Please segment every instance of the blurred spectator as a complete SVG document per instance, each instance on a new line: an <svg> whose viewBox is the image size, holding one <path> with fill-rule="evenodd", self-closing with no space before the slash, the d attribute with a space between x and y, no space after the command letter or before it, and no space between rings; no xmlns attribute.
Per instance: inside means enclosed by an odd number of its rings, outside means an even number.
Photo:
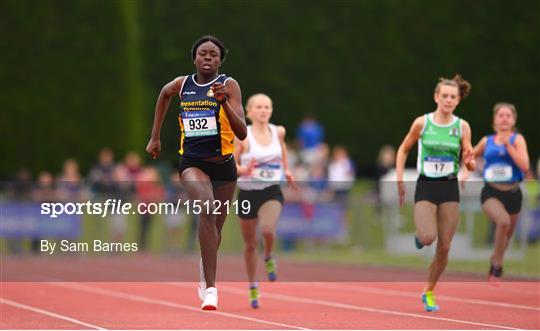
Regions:
<svg viewBox="0 0 540 331"><path fill-rule="evenodd" d="M347 201L348 195L354 183L355 175L355 170L352 162L345 147L339 145L334 148L331 161L328 168L328 176L330 188L334 193L334 198L336 201L345 203Z"/></svg>
<svg viewBox="0 0 540 331"><path fill-rule="evenodd" d="M128 152L124 158L124 161L116 166L114 170L114 177L117 181L119 186L125 191L134 192L134 185L142 171L141 159L139 155L135 152Z"/></svg>
<svg viewBox="0 0 540 331"><path fill-rule="evenodd" d="M296 165L296 164L300 162L297 150L296 149L292 144L288 143L286 143L286 146L288 154L288 163L289 169L294 169Z"/></svg>
<svg viewBox="0 0 540 331"><path fill-rule="evenodd" d="M310 177L309 169L300 161L297 161L294 165L292 169L293 169L293 175L300 184L301 185L305 185L308 181Z"/></svg>
<svg viewBox="0 0 540 331"><path fill-rule="evenodd" d="M8 188L8 199L10 200L23 201L27 201L31 200L32 188L31 174L27 168L21 168L17 173L13 181L9 183Z"/></svg>
<svg viewBox="0 0 540 331"><path fill-rule="evenodd" d="M395 163L396 151L394 147L390 145L384 145L380 150L378 156L376 164L376 180L378 180L384 176L387 172L395 167Z"/></svg>
<svg viewBox="0 0 540 331"><path fill-rule="evenodd" d="M328 166L330 155L330 149L328 144L324 142L320 142L314 149L314 153L313 160L316 165L321 166L325 168L329 167Z"/></svg>
<svg viewBox="0 0 540 331"><path fill-rule="evenodd" d="M91 168L88 177L88 183L92 191L98 199L109 197L117 192L118 187L115 181L115 172L114 155L111 149L107 148L104 148L100 150L98 158L98 163Z"/></svg>
<svg viewBox="0 0 540 331"><path fill-rule="evenodd" d="M151 203L156 205L160 202L164 201L165 195L165 191L160 179L158 171L154 168L150 167L146 167L141 170L137 181L136 182L136 187L137 199L139 203L145 203L147 208ZM147 243L148 235L152 213L146 212L141 214L139 219L140 221L139 244L140 251L143 252L147 249Z"/></svg>
<svg viewBox="0 0 540 331"><path fill-rule="evenodd" d="M37 183L35 187L32 192L32 200L39 203L48 202L54 202L58 200L57 192L54 184L54 180L52 174L46 171L44 171L39 174ZM32 252L37 253L40 251L40 242L41 238L31 238L31 248Z"/></svg>
<svg viewBox="0 0 540 331"><path fill-rule="evenodd" d="M141 164L141 160L138 154L134 152L128 152L124 158L124 162L117 164L114 168L112 176L115 184L115 191L114 198L121 200L124 202L131 201L135 198L135 184L142 170ZM116 241L122 241L127 230L127 225L128 215L120 214L114 214L111 218L111 227L113 239Z"/></svg>
<svg viewBox="0 0 540 331"><path fill-rule="evenodd" d="M282 191L284 198L285 202L289 203L290 202L298 202L303 200L303 189L309 182L309 172L306 166L299 160L292 166L292 173L296 181L297 185L301 188L300 190L294 189L291 186L287 185L282 186Z"/></svg>
<svg viewBox="0 0 540 331"><path fill-rule="evenodd" d="M298 146L300 149L300 156L303 162L309 165L313 164L317 146L323 142L324 136L324 130L321 124L317 121L313 115L306 115L302 121L297 129L296 136Z"/></svg>
<svg viewBox="0 0 540 331"><path fill-rule="evenodd" d="M536 170L536 175L539 181L540 179L540 156L537 161Z"/></svg>
<svg viewBox="0 0 540 331"><path fill-rule="evenodd" d="M46 171L44 171L39 174L37 184L32 193L32 200L39 202L53 202L58 200L56 190L54 184L54 179L51 173Z"/></svg>
<svg viewBox="0 0 540 331"><path fill-rule="evenodd" d="M328 190L328 182L327 169L324 163L318 163L314 164L310 172L309 184L304 194L304 198L309 202L314 203L318 202L329 201L331 197Z"/></svg>
<svg viewBox="0 0 540 331"><path fill-rule="evenodd" d="M63 164L62 173L59 175L58 180L76 183L80 183L81 179L81 176L79 172L79 167L77 162L73 159L66 159Z"/></svg>
<svg viewBox="0 0 540 331"><path fill-rule="evenodd" d="M185 222L185 218L179 209L178 213L168 213L164 216L167 235L167 246L166 248L169 253L173 253L176 249L181 241L182 237L182 228ZM169 181L166 186L166 198L167 202L172 203L176 206L180 198L180 205L182 208L182 204L188 196L184 193L180 182L178 173L174 173L169 176Z"/></svg>
<svg viewBox="0 0 540 331"><path fill-rule="evenodd" d="M21 168L17 173L17 174L13 181L8 184L7 190L7 194L8 200L13 201L23 202L30 201L32 197L32 188L31 175L27 168ZM23 249L23 241L19 238L8 238L6 239L8 250L11 254L18 255L22 253Z"/></svg>
<svg viewBox="0 0 540 331"><path fill-rule="evenodd" d="M395 163L396 151L394 147L390 145L383 145L379 151L376 163L376 184L375 188L376 188L375 204L378 211L381 211L381 196L380 198L381 190L381 178L383 177L391 170L395 167Z"/></svg>
<svg viewBox="0 0 540 331"><path fill-rule="evenodd" d="M141 172L142 171L141 160L140 156L135 152L128 152L125 157L124 163L127 176L131 181L136 181L138 176Z"/></svg>
<svg viewBox="0 0 540 331"><path fill-rule="evenodd" d="M83 186L78 164L74 159L67 159L64 163L62 173L58 176L57 181L57 196L58 200L63 201L79 202L87 198L85 187Z"/></svg>
<svg viewBox="0 0 540 331"><path fill-rule="evenodd" d="M537 184L539 189L537 190L538 194L537 199L537 204L540 205L540 156L537 161L536 173L537 179Z"/></svg>
<svg viewBox="0 0 540 331"><path fill-rule="evenodd" d="M124 172L115 164L113 151L109 148L105 147L100 150L97 163L91 168L87 178L88 184L95 200L100 201L105 201L108 199L125 200L125 196L122 193L121 183L127 181L127 170L124 178L123 175ZM103 236L103 228L101 224L109 226L113 241L116 242L122 242L126 228L126 220L127 216L120 213L115 213L111 215L107 215L107 222L100 222L99 233L99 237Z"/></svg>

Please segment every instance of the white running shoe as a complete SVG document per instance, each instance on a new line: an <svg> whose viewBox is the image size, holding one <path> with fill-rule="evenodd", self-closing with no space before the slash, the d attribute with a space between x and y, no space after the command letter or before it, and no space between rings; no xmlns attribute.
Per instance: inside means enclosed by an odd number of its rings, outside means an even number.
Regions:
<svg viewBox="0 0 540 331"><path fill-rule="evenodd" d="M199 262L199 273L200 279L198 287L198 294L201 301L204 301L205 299L206 282L205 278L204 273L202 262L202 257Z"/></svg>
<svg viewBox="0 0 540 331"><path fill-rule="evenodd" d="M218 298L218 293L217 288L213 287L208 287L205 291L203 303L202 302L201 309L204 310L217 310Z"/></svg>

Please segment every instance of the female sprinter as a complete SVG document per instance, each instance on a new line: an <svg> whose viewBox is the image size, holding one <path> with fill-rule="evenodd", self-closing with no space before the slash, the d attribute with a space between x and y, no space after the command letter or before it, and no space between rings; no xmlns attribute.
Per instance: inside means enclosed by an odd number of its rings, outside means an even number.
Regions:
<svg viewBox="0 0 540 331"><path fill-rule="evenodd" d="M425 245L429 245L437 239L436 253L430 267L427 282L422 297L426 312L431 312L439 309L435 302L433 291L439 278L447 264L451 241L456 230L459 217L459 191L457 177L461 151L466 168L474 170L475 164L471 142L471 130L468 123L453 114L460 101L468 95L471 85L457 74L453 79L441 78L435 88L434 100L438 107L434 112L418 117L413 123L409 131L398 150L396 160L397 181L400 206L403 206L405 199L405 189L403 181L403 172L408 153L414 144L418 142L418 158L417 165L420 176L417 181L415 196L414 218L416 230L415 242L418 249Z"/></svg>
<svg viewBox="0 0 540 331"><path fill-rule="evenodd" d="M286 132L284 126L277 126L269 122L272 115L272 101L266 94L255 94L249 98L246 106L247 116L252 123L247 130L247 139L236 144L235 159L241 161L237 165L239 178L238 185L240 189L238 197L238 202L249 201L250 207L249 213L240 211L239 217L244 243L244 256L250 287L250 303L253 308L258 308L259 304L258 300L259 296L258 286L256 280L257 250L257 229L259 225L264 242L264 258L266 270L270 281L275 281L277 277L276 263L273 254L275 238L276 225L282 210L283 196L279 185L283 175L289 183L294 185L294 180L288 168L287 150L284 139Z"/></svg>
<svg viewBox="0 0 540 331"><path fill-rule="evenodd" d="M205 310L216 310L218 301L217 290L215 286L217 252L221 239L221 233L228 211L227 207L233 196L236 185L237 173L236 164L233 157L234 148L233 141L235 136L240 140L245 139L247 132L242 104L240 86L234 79L218 72L227 52L222 42L213 36L204 36L194 43L191 51L197 74L178 77L164 86L157 101L151 138L146 149L155 159L161 152L160 130L171 99L175 94L180 96L179 120L181 135L179 168L180 180L193 206L191 212L201 211L198 229L202 260L201 281L199 288L199 296L203 302L201 308Z"/></svg>
<svg viewBox="0 0 540 331"><path fill-rule="evenodd" d="M481 202L483 210L490 220L496 224L494 251L491 257L489 276L490 281L500 281L503 270L503 258L510 239L514 231L521 209L523 196L519 185L529 168L529 159L526 141L522 134L514 132L517 119L517 112L515 106L508 103L497 103L493 110L493 126L495 134L483 137L474 149L475 156L483 155L485 165L483 175L485 184L481 193Z"/></svg>

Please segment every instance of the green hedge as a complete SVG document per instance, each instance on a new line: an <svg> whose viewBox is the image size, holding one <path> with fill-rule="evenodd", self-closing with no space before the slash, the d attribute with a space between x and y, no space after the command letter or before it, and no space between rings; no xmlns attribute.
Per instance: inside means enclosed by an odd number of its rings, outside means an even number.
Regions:
<svg viewBox="0 0 540 331"><path fill-rule="evenodd" d="M35 171L46 169L58 171L63 158L77 157L87 170L101 146L112 146L119 154L136 148L142 155L150 130L155 100L163 84L177 76L195 71L190 56L191 44L201 35L212 33L222 39L231 51L222 71L236 78L242 87L244 100L252 93L263 91L274 99L274 122L285 124L292 139L297 124L306 112L314 113L325 124L328 142L345 144L361 168L366 169L372 165L382 144L398 145L415 117L433 109L432 92L438 77L460 73L474 85L470 97L462 103L457 112L471 123L474 141L491 132L491 109L494 103L503 100L516 103L519 114L519 127L528 140L533 161L540 156L540 136L538 132L540 98L537 83L540 73L539 22L540 2L531 0L512 5L504 1L439 1L436 5L417 0L405 1L304 2L223 1L181 2L164 0L154 1L54 1L42 2L7 0L0 3L0 24L2 55L0 102L4 109L0 126L8 145L2 144L3 155L8 155L0 165L0 174L5 177L24 164ZM178 142L176 111L178 101L174 100L163 131L164 157L174 160Z"/></svg>

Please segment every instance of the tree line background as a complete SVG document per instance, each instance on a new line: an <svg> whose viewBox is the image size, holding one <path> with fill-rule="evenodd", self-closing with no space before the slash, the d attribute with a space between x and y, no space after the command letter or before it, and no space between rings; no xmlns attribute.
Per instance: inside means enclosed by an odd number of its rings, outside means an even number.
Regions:
<svg viewBox="0 0 540 331"><path fill-rule="evenodd" d="M190 53L192 43L202 35L213 34L222 40L230 51L221 71L237 79L242 88L244 102L252 93L263 92L274 98L273 122L285 125L290 140L303 115L313 113L326 128L326 139L331 145L342 144L348 148L362 175L371 173L380 147L385 144L399 145L415 117L435 109L433 89L439 77L460 73L473 84L471 95L461 103L456 114L471 122L474 143L491 131L492 108L495 102L506 101L516 104L519 113L518 128L527 137L532 163L540 156L540 90L537 85L540 74L540 1L455 1L387 0L290 2L286 1L109 1L101 0L57 1L1 0L0 5L0 91L2 146L1 178L9 178L23 165L35 173L41 170L58 171L64 158L72 157L79 160L84 172L94 163L100 147L109 146L120 156L131 149L143 154L150 134L156 98L162 86L177 76L195 72ZM162 131L162 157L174 162L178 146L177 98L173 100ZM409 164L416 162L411 154Z"/></svg>

